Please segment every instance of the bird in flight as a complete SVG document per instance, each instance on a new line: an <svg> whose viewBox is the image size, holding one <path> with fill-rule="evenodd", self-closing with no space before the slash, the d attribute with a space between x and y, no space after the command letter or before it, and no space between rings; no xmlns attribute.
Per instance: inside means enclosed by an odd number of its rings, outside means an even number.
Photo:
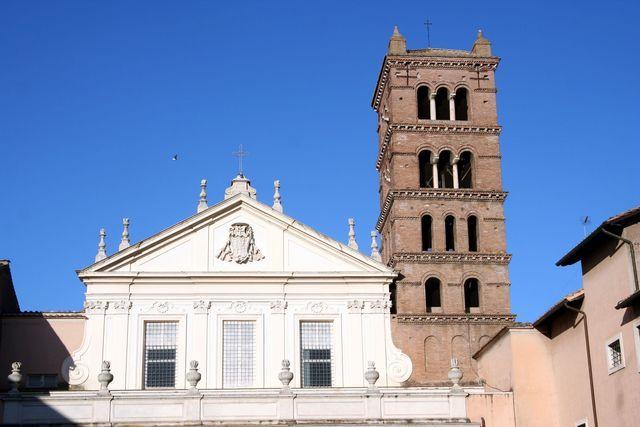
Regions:
<svg viewBox="0 0 640 427"><path fill-rule="evenodd" d="M174 154L172 157L173 162L174 161L177 161L178 159L178 154Z"/></svg>

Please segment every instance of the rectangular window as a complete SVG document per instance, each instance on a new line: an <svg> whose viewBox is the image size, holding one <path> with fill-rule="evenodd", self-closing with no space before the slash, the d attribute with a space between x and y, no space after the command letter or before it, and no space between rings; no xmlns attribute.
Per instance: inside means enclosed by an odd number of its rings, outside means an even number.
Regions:
<svg viewBox="0 0 640 427"><path fill-rule="evenodd" d="M144 384L146 388L166 388L175 387L176 372L177 340L178 322L145 322L145 329L144 354Z"/></svg>
<svg viewBox="0 0 640 427"><path fill-rule="evenodd" d="M328 387L332 386L332 322L309 322L305 321L300 323L300 339L301 369L302 387Z"/></svg>
<svg viewBox="0 0 640 427"><path fill-rule="evenodd" d="M621 336L619 335L609 340L606 347L607 353L608 367L609 373L612 373L623 368L624 368L624 362L622 345Z"/></svg>
<svg viewBox="0 0 640 427"><path fill-rule="evenodd" d="M223 321L223 388L235 388L250 387L254 386L255 350L255 321Z"/></svg>

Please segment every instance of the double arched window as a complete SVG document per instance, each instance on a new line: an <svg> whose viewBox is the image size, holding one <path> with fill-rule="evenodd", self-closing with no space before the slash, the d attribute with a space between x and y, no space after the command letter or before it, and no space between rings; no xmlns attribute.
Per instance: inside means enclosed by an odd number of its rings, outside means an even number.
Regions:
<svg viewBox="0 0 640 427"><path fill-rule="evenodd" d="M469 96L469 91L463 87L457 88L452 95L447 87L439 87L434 93L426 85L422 85L417 88L416 94L418 119L427 120L457 120L464 121L468 120Z"/></svg>
<svg viewBox="0 0 640 427"><path fill-rule="evenodd" d="M419 177L419 184L421 188L452 188L456 189L461 188L465 189L473 187L473 154L467 150L461 152L459 156L454 155L450 150L442 150L437 156L429 150L423 150L418 153Z"/></svg>

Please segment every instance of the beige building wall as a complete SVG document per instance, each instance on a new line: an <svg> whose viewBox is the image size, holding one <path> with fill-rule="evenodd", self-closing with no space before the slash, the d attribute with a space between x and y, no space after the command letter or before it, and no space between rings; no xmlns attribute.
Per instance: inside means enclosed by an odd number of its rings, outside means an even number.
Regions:
<svg viewBox="0 0 640 427"><path fill-rule="evenodd" d="M0 348L0 372L7 373L0 376L0 390L5 390L9 387L7 377L11 370L11 363L15 361L22 362L23 382L29 374L57 374L59 383L62 384L61 367L64 360L74 350L80 347L83 338L85 319L82 313L27 313L12 315L5 315L0 318L1 333Z"/></svg>
<svg viewBox="0 0 640 427"><path fill-rule="evenodd" d="M618 427L635 427L640 425L640 365L638 359L639 346L638 339L640 320L638 308L631 307L618 310L614 308L618 302L634 292L633 270L628 246L611 237L611 242L598 248L582 259L583 285L586 295L583 310L587 312L592 355L596 405L601 427L608 425L611 420L615 420ZM609 374L606 348L607 342L619 334L622 338L622 346L625 367ZM640 222L624 229L622 236L636 243L636 251L640 253Z"/></svg>
<svg viewBox="0 0 640 427"><path fill-rule="evenodd" d="M558 423L558 406L556 400L556 391L552 373L553 369L548 339L531 327L522 328L514 327L500 333L492 344L476 355L480 375L486 382L486 390L492 390L513 391L513 404L512 409L517 427L560 427L565 424ZM496 411L499 407L500 403L496 401L490 411ZM470 413L478 406L470 403ZM485 409L480 415L491 413ZM487 426L495 425L487 423Z"/></svg>

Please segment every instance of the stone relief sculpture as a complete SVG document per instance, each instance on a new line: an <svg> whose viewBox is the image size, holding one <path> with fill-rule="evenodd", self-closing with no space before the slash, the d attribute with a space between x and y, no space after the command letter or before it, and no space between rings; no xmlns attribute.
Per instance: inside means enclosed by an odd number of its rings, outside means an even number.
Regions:
<svg viewBox="0 0 640 427"><path fill-rule="evenodd" d="M229 239L217 256L220 260L242 264L260 260L264 258L260 250L256 248L254 235L252 227L248 224L244 223L235 223L230 226L229 233Z"/></svg>

